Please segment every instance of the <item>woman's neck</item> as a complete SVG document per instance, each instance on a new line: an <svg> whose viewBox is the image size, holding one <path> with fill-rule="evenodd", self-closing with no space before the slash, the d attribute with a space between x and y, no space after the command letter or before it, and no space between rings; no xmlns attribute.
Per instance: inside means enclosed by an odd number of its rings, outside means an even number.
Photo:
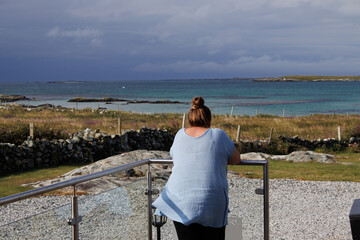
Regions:
<svg viewBox="0 0 360 240"><path fill-rule="evenodd" d="M204 127L200 127L192 126L190 128L186 128L185 130L186 134L192 137L198 137L204 134L208 128Z"/></svg>

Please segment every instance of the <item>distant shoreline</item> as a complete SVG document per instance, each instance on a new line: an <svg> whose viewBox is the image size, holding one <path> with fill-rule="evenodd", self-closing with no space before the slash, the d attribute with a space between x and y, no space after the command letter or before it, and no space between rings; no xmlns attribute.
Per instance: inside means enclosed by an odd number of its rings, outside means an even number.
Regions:
<svg viewBox="0 0 360 240"><path fill-rule="evenodd" d="M360 81L360 76L286 76L282 77L264 78L254 78L253 81L256 82L349 82Z"/></svg>
<svg viewBox="0 0 360 240"><path fill-rule="evenodd" d="M65 83L76 84L81 83L85 83L88 81L48 81L45 83L52 83L50 84L57 83Z"/></svg>

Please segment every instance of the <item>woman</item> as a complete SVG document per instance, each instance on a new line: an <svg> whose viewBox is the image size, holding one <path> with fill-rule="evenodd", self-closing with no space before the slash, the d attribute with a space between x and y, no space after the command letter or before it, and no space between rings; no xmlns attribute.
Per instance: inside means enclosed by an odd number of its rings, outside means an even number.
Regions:
<svg viewBox="0 0 360 240"><path fill-rule="evenodd" d="M179 240L211 239L218 240L225 238L225 227L227 224L228 202L227 164L240 164L240 155L233 143L223 130L210 128L211 122L211 112L209 108L204 105L204 98L195 96L192 100L192 106L189 111L188 118L190 127L185 129L181 129L176 135L170 151L174 165L172 170L172 174L162 192L153 204L157 209L155 214L159 214L164 215L173 220Z"/></svg>

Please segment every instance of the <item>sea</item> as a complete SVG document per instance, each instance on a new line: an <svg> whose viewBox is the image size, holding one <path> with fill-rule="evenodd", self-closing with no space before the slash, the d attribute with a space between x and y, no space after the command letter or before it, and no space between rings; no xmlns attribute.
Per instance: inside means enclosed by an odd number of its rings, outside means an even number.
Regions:
<svg viewBox="0 0 360 240"><path fill-rule="evenodd" d="M32 100L26 101L19 101L15 103L35 106L48 103L53 105L79 109L88 108L96 109L103 108L110 110L130 111L140 113L187 113L193 96L202 96L205 100L205 104L216 114L248 115L267 114L282 116L299 116L315 114L360 114L360 82L339 82L260 82L249 79L190 79L180 80L139 80L117 81L51 82L0 83L0 94L13 95L24 95ZM156 101L160 100L179 101L179 104L127 104L123 102L114 102L110 104L94 102L90 103L76 103L67 101L74 97L97 98L109 97L132 100Z"/></svg>

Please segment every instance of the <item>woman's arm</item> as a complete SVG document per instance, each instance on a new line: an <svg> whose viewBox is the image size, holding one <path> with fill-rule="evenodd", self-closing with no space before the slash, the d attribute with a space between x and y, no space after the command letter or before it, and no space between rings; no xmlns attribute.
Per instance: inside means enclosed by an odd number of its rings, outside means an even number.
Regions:
<svg viewBox="0 0 360 240"><path fill-rule="evenodd" d="M235 148L234 147L234 151L233 154L229 160L228 161L228 165L236 165L240 164L240 162L241 160L239 151Z"/></svg>

